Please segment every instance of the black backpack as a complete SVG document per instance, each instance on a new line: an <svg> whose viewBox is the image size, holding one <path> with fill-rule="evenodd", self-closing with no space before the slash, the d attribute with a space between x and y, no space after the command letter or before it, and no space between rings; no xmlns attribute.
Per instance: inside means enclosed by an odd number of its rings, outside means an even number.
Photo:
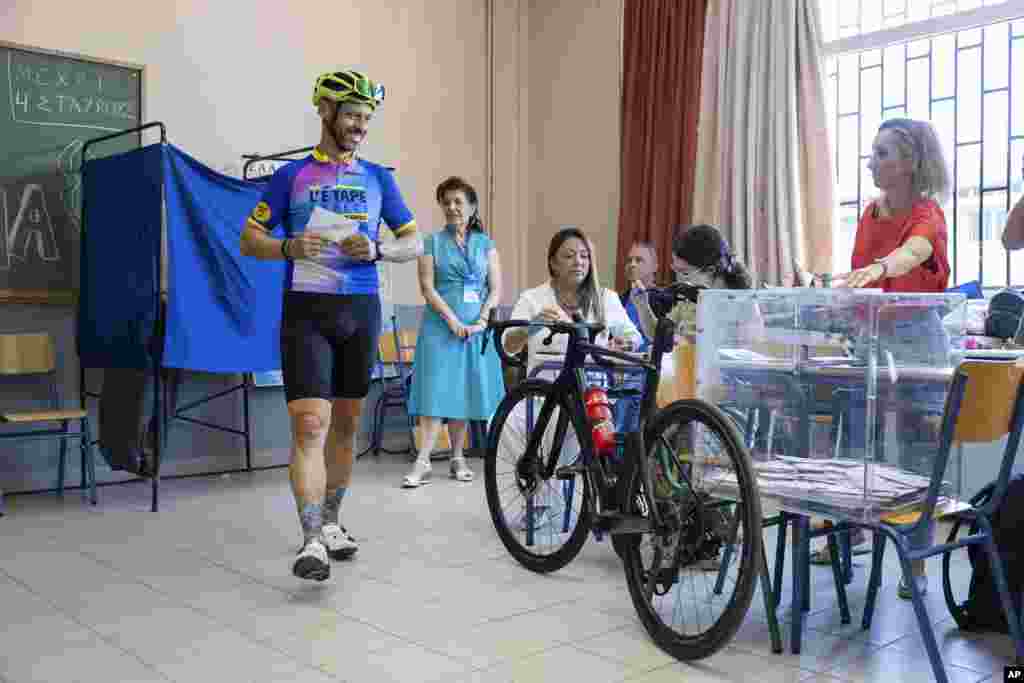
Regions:
<svg viewBox="0 0 1024 683"><path fill-rule="evenodd" d="M1024 475L1018 475L1010 479L1007 492L1000 505L993 513L991 518L996 548L1001 556L1011 598L1019 615L1021 607L1021 593L1024 588L1024 542L1019 531L1024 523ZM985 549L980 543L968 547L968 555L973 569L967 601L961 606L963 611L956 623L965 630L1010 633ZM973 498L978 506L991 496L996 486L992 482Z"/></svg>
<svg viewBox="0 0 1024 683"><path fill-rule="evenodd" d="M1017 335L1021 319L1024 314L1024 293L1011 289L1005 289L996 294L989 302L988 311L985 324L985 336L1001 339L1014 339Z"/></svg>

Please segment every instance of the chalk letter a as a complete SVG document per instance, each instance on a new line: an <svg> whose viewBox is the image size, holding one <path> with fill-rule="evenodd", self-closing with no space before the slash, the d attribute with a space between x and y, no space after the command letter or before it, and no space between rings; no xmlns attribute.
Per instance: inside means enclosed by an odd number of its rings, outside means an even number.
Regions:
<svg viewBox="0 0 1024 683"><path fill-rule="evenodd" d="M58 250L52 222L46 203L43 187L38 184L27 184L23 191L19 209L12 226L8 229L7 244L10 254L27 262L30 247L34 245L40 259L44 261L58 261L60 257Z"/></svg>

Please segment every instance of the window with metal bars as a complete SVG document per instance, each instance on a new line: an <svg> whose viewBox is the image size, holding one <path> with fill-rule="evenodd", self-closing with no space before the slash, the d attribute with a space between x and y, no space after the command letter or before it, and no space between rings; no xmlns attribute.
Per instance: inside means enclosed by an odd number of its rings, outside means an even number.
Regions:
<svg viewBox="0 0 1024 683"><path fill-rule="evenodd" d="M978 279L986 287L1024 286L1024 251L1007 253L1000 240L1009 210L1024 195L1024 20L1002 21L924 37L896 42L872 39L872 34L893 34L893 26L936 23L935 17L962 12L983 18L987 5L1002 5L1006 0L982 2L978 0L822 0L822 16L827 50L830 39L845 44L843 52L825 57L826 94L836 165L837 201L832 264L838 270L848 269L859 216L868 202L879 196L866 166L878 126L887 118L906 117L931 121L939 135L954 182L953 196L944 207L949 231L949 259L953 270L950 286ZM852 49L860 38L872 49Z"/></svg>

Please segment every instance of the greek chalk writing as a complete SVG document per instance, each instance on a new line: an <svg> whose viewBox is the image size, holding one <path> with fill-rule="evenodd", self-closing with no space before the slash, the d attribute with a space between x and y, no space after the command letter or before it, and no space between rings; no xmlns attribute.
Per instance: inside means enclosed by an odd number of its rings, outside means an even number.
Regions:
<svg viewBox="0 0 1024 683"><path fill-rule="evenodd" d="M42 186L37 184L27 184L23 189L19 208L12 223L9 223L9 216L6 190L0 190L0 270L10 269L15 260L25 263L36 259L49 262L59 261L60 257L51 216L46 203L46 197Z"/></svg>
<svg viewBox="0 0 1024 683"><path fill-rule="evenodd" d="M8 217L7 193L5 189L0 186L0 271L5 271L10 269L10 253L7 235Z"/></svg>
<svg viewBox="0 0 1024 683"><path fill-rule="evenodd" d="M138 122L139 110L139 72L134 69L81 62L11 49L7 51L7 71L10 90L7 94L14 123L44 126L61 126L113 131L123 130Z"/></svg>
<svg viewBox="0 0 1024 683"><path fill-rule="evenodd" d="M99 93L104 90L103 75L99 73L92 73L83 69L77 69L70 63L53 66L41 65L35 66L24 63L18 63L12 66L11 72L12 81L22 84L29 84L41 88L53 87L58 88L68 88L74 86L78 88L87 87Z"/></svg>

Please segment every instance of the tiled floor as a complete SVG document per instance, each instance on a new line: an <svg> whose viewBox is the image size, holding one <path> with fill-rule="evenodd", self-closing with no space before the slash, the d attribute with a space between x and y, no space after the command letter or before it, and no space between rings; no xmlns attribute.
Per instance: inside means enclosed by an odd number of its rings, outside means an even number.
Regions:
<svg viewBox="0 0 1024 683"><path fill-rule="evenodd" d="M73 492L62 503L49 494L8 498L7 515L0 520L0 680L6 683L94 681L278 682L481 681L675 682L932 681L910 605L895 596L896 571L890 567L871 631L858 630L868 559L863 556L851 590L852 626L840 625L828 568L814 568L815 591L801 655L772 655L760 595L735 641L718 655L698 663L678 663L653 645L633 613L620 564L608 543L589 542L574 564L550 576L533 575L513 562L497 540L486 507L481 479L465 485L444 478L444 462L435 466L435 484L412 492L398 488L405 461L386 457L357 463L355 486L344 503L343 520L363 544L356 560L335 565L330 582L302 584L288 572L299 534L286 470L166 482L160 513L148 512L148 487L142 483L101 488L99 507L90 508ZM951 622L941 595L941 566L932 562L929 607L952 682L999 681L1013 649L1007 636L962 635ZM963 553L955 570L961 591L969 578Z"/></svg>

